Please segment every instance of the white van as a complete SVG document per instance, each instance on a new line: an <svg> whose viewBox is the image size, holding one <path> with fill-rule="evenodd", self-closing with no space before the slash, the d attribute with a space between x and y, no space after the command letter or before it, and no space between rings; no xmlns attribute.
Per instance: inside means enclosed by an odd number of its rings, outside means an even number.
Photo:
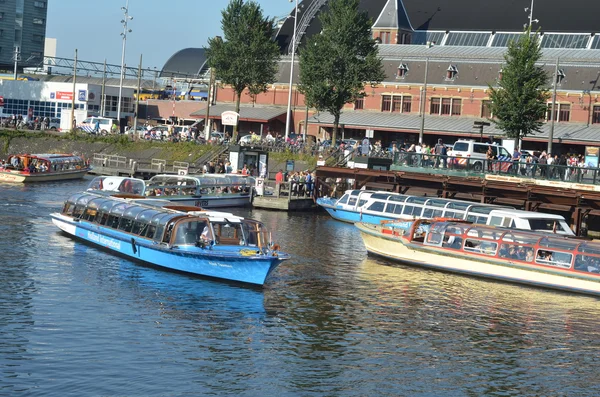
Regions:
<svg viewBox="0 0 600 397"><path fill-rule="evenodd" d="M81 123L77 127L84 131L92 134L96 133L96 122L98 122L98 134L105 135L110 134L115 124L118 128L118 124L117 121L113 119L102 117L88 117Z"/></svg>
<svg viewBox="0 0 600 397"><path fill-rule="evenodd" d="M512 156L505 147L494 144L477 142L470 140L466 140L462 139L455 142L452 151L452 156L459 158L465 158L469 159L469 165L473 170L478 171L483 170L484 162L489 147L491 147L497 160L504 161L510 161Z"/></svg>
<svg viewBox="0 0 600 397"><path fill-rule="evenodd" d="M526 211L522 210L500 209L498 210L492 210L486 223L488 225L543 232L571 236L575 235L563 217L559 215Z"/></svg>

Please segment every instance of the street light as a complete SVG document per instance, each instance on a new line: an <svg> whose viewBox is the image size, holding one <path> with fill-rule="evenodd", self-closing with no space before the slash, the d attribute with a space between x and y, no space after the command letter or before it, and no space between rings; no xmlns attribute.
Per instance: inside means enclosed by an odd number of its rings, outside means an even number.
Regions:
<svg viewBox="0 0 600 397"><path fill-rule="evenodd" d="M127 33L133 32L128 27L128 22L134 18L128 14L128 6L129 0L126 1L126 6L121 8L124 12L124 18L121 22L123 26L123 31L121 34L123 42L122 47L121 73L120 77L119 92L117 114L117 119L120 124L121 118L121 108L122 94L124 75L124 65L125 59L126 41Z"/></svg>
<svg viewBox="0 0 600 397"><path fill-rule="evenodd" d="M296 48L296 33L297 27L298 5L298 0L290 0L290 1L295 1L294 19L294 23L292 43L292 51L291 58L290 75L288 99L287 113L286 120L285 140L287 141L290 132L291 114L292 90L293 82L294 60ZM304 127L306 130L307 126Z"/></svg>

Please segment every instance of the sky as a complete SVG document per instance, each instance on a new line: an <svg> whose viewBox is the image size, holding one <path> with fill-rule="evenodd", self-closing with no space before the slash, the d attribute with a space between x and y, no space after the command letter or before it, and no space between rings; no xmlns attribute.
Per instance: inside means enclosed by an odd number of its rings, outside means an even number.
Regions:
<svg viewBox="0 0 600 397"><path fill-rule="evenodd" d="M227 5L230 0L129 0L129 13L133 18L127 27L133 31L127 34L125 63L129 66L138 66L141 54L143 58L143 68L160 69L173 54L182 49L192 47L199 48L207 46L208 38L222 34L221 29L221 12ZM78 59L103 63L105 58L109 64L120 65L123 41L121 35L123 28L121 21L124 15L120 7L125 7L127 0L48 0L48 11L46 37L57 39L57 57L73 59L76 48L78 51ZM289 0L256 0L261 6L265 15L272 17L284 17L292 11L294 4Z"/></svg>

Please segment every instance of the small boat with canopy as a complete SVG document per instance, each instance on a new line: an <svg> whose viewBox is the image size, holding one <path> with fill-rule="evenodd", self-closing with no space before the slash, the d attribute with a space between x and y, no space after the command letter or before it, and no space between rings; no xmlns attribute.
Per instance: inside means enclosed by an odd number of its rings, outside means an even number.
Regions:
<svg viewBox="0 0 600 397"><path fill-rule="evenodd" d="M83 178L90 169L85 159L81 156L73 154L13 154L8 157L6 164L0 168L0 182L36 182L66 180Z"/></svg>

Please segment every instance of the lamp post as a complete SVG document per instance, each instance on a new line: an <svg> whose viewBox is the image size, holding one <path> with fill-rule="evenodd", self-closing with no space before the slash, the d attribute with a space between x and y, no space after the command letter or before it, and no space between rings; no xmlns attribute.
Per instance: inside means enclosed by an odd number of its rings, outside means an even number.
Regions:
<svg viewBox="0 0 600 397"><path fill-rule="evenodd" d="M290 71L290 77L289 86L288 101L286 121L285 140L287 141L290 132L291 114L292 90L293 82L294 62L296 47L296 33L297 27L298 5L298 0L294 0L295 2L294 19L294 23L292 43L292 49Z"/></svg>
<svg viewBox="0 0 600 397"><path fill-rule="evenodd" d="M128 14L128 8L129 0L126 1L126 6L121 8L124 12L124 18L121 22L123 26L123 31L121 34L123 43L122 44L122 50L121 71L119 88L119 92L117 114L117 119L120 124L121 112L122 93L124 76L125 72L124 67L125 59L126 41L127 33L133 32L128 27L128 22L134 18Z"/></svg>

